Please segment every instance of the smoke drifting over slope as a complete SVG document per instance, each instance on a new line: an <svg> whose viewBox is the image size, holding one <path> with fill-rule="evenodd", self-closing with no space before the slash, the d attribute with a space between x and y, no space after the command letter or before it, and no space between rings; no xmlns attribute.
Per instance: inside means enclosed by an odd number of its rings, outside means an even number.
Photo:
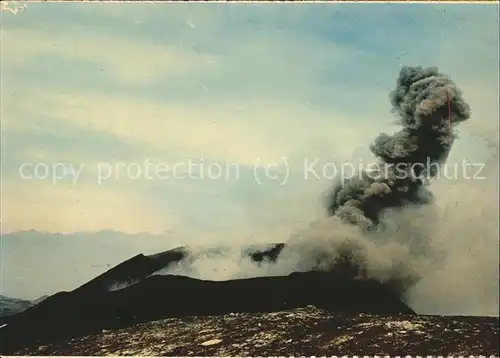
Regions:
<svg viewBox="0 0 500 358"><path fill-rule="evenodd" d="M433 227L432 238L432 247L447 253L439 268L422 277L421 281L407 293L407 303L418 312L437 314L459 314L499 316L500 284L499 259L500 244L499 239L499 195L498 182L499 174L498 151L498 139L491 138L492 146L491 160L485 161L482 172L483 180L476 180L471 186L471 181L464 178L457 180L439 180L433 186L433 190L441 195L436 195L436 204L439 208L438 215L435 220L440 224ZM490 137L498 136L498 123L495 128L491 128Z"/></svg>

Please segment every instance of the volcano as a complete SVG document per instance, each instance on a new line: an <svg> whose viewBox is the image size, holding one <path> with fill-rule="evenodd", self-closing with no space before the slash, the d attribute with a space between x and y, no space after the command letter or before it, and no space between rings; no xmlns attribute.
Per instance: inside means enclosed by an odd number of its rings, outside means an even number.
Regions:
<svg viewBox="0 0 500 358"><path fill-rule="evenodd" d="M296 272L287 276L261 277L223 281L212 281L200 280L184 276L155 274L160 270L165 270L174 265L195 259L188 247L179 248L148 256L139 254L121 263L99 276L70 292L59 292L33 307L14 316L6 317L0 321L0 345L0 353L11 354L17 350L39 344L63 340L100 332L104 329L114 329L128 327L138 323L153 321L166 318L197 316L210 316L234 313L246 313L273 312L311 306L334 312L352 313L415 314L412 310L404 304L391 286L372 279L353 277L354 270L346 270L344 265L337 266L326 272L316 271ZM265 261L272 262L279 260L279 255L285 244L267 245L265 249L249 248L241 250L255 265ZM108 289L117 283L123 285L121 289Z"/></svg>
<svg viewBox="0 0 500 358"><path fill-rule="evenodd" d="M424 228L428 225L407 230L394 236L386 229L383 217L392 209L399 210L430 207L434 203L428 182L436 176L441 165L446 162L456 136L453 128L470 118L470 109L453 81L434 67L425 68L419 67L402 67L396 83L396 88L390 95L392 110L399 117L400 131L390 135L381 133L369 147L380 165L373 171L360 171L359 175L340 179L331 190L327 205L330 226L323 233L329 239L321 241L313 235L309 235L310 240L302 243L294 242L271 244L264 248L254 247L243 249L240 256L258 266L265 262L272 264L287 260L283 256L285 250L299 245L299 250L294 250L298 257L291 274L286 276L260 277L222 281L206 281L167 273L177 265L193 265L201 257L187 246L148 256L139 254L70 292L61 292L25 311L0 321L0 353L11 354L23 348L100 332L104 330L134 326L140 323L175 317L216 316L232 313L251 313L284 311L311 305L331 312L385 314L416 314L401 301L404 293L421 278L410 263L411 254L433 258L434 254L428 246ZM352 241L356 238L371 246L386 240L407 246L409 255L393 255L390 260L391 275L385 280L370 279L367 261L370 254ZM216 257L221 249L216 248L205 252ZM350 230L350 237L343 231Z"/></svg>

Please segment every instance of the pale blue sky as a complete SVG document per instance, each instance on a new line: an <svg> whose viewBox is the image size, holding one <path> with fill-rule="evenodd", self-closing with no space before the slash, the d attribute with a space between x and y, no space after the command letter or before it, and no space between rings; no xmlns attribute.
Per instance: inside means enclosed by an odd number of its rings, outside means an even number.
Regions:
<svg viewBox="0 0 500 358"><path fill-rule="evenodd" d="M287 221L309 221L322 211L319 195L328 185L328 179L306 183L299 177L304 158L345 160L366 155L368 144L381 130L393 130L388 96L401 65L435 65L452 76L464 90L473 108L473 122L495 121L498 68L498 18L495 6L475 5L330 4L274 5L242 4L151 4L31 3L19 16L3 13L2 94L4 205L4 230L32 229L65 232L111 228L128 232L184 230L239 229L260 231L259 226L288 227ZM203 157L205 161L240 164L240 180L180 180L174 181L122 179L96 186L96 162L144 162L145 158L155 158L170 164ZM77 185L20 179L19 166L26 161L71 162L76 166L85 164ZM252 164L261 156L271 163L290 156L297 172L283 189L276 184L261 186L253 178ZM478 159L485 151L476 139L457 147ZM297 201L302 202L300 210L294 210Z"/></svg>
<svg viewBox="0 0 500 358"><path fill-rule="evenodd" d="M498 5L366 4L244 4L30 3L21 14L2 13L1 91L2 139L2 231L31 230L66 233L110 229L127 233L148 232L161 235L159 241L127 240L127 250L113 245L113 251L123 252L112 260L105 254L100 263L123 259L136 252L152 252L186 243L280 241L324 215L322 195L331 184L330 178L304 180L303 161L371 161L368 145L382 131L395 131L387 93L394 88L399 69L405 65L436 66L455 80L472 108L472 118L463 128L450 160L486 161L490 157L484 139L496 141L498 134ZM192 158L227 165L233 163L239 167L239 176L231 175L230 180L132 180L125 177L96 184L96 163L142 163L150 157L171 165ZM478 209L467 213L467 220L484 220L485 214L477 205L498 195L483 185L470 181L438 188L441 208L459 200L457 193L469 192L462 205ZM54 185L50 180L26 180L20 177L19 168L25 162L68 163L83 168L76 184L71 177ZM24 278L24 284L7 286L10 294L29 298L61 287L34 289L31 277L39 253L31 249L32 259L23 272L7 276ZM258 159L260 165L276 162L279 182L257 183L253 168ZM82 242L75 256L58 255L72 260L95 258L102 247L85 250ZM27 251L13 248L8 258L12 269ZM284 186L279 184L284 174L283 157L289 158L290 176ZM59 272L59 266L53 264L46 276ZM77 281L74 275L65 282L70 289ZM46 244L43 250L51 251L58 245ZM81 277L91 278L93 271Z"/></svg>
<svg viewBox="0 0 500 358"><path fill-rule="evenodd" d="M473 109L472 127L495 128L498 111L498 16L495 5L311 4L121 4L31 3L20 15L2 14L2 102L4 202L4 231L31 229L67 232L110 228L127 232L148 231L152 232L191 231L220 229L254 235L274 229L288 236L290 222L306 223L322 213L320 197L330 180L302 180L301 169L305 158L340 161L367 156L368 144L381 130L394 130L388 96L401 65L435 65L454 78L464 91ZM96 185L96 162L143 163L146 158L155 158L170 164L203 157L206 162L236 163L241 167L239 180L131 180L124 178ZM48 181L23 180L18 173L21 163L37 161L47 163L68 162L84 166L76 186L70 180L54 185ZM268 163L289 157L295 170L284 188L276 184L258 185L253 176L252 164L261 156ZM484 146L465 129L455 151L457 159L465 154L478 161L485 155Z"/></svg>
<svg viewBox="0 0 500 358"><path fill-rule="evenodd" d="M279 228L288 227L287 221L308 221L322 211L318 196L329 184L326 180L305 183L300 174L304 158L346 160L354 156L366 155L368 144L381 130L392 130L387 96L402 65L436 65L460 83L473 107L474 120L480 127L496 120L499 106L493 100L498 93L498 18L495 6L476 5L328 4L291 5L223 4L109 4L33 3L19 16L3 15L2 82L3 175L5 181L4 230L32 229L66 232L110 228L131 232L140 231L162 232L189 226L191 230L254 228L268 224ZM203 157L207 161L239 163L242 175L239 180L190 180L174 181L122 179L96 186L96 162L144 162L145 158L156 158L170 164ZM42 161L50 165L62 161L85 166L76 185L20 179L19 166L26 161ZM271 162L287 157L295 158L296 174L284 188L257 185L251 167L261 155ZM485 151L474 138L456 148L479 160ZM300 210L293 212L296 200L302 202ZM305 215L304 206L314 211Z"/></svg>

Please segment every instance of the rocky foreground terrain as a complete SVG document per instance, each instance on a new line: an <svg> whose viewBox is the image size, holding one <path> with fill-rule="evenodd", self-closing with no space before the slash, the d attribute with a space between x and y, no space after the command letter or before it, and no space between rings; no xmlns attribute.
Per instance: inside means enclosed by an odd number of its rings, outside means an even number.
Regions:
<svg viewBox="0 0 500 358"><path fill-rule="evenodd" d="M233 313L221 316L173 318L149 322L114 330L104 330L100 333L16 351L17 355L69 355L92 356L117 355L152 356L319 356L346 355L448 355L458 356L499 355L499 333L498 318L476 317L444 317L438 316L359 314L349 315L331 312L308 306L308 307L271 313Z"/></svg>

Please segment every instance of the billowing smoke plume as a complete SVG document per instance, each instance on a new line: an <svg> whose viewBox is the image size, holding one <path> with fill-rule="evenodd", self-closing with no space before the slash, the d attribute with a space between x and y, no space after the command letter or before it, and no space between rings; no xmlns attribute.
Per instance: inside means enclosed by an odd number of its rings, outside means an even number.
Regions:
<svg viewBox="0 0 500 358"><path fill-rule="evenodd" d="M447 159L456 136L456 126L470 117L470 109L453 81L435 68L405 67L400 72L396 89L389 96L402 129L393 135L380 134L370 148L379 161L371 169L347 180L341 177L328 196L327 205L329 217L317 221L291 237L280 250L276 260L265 260L257 264L237 250L231 255L223 255L211 260L199 260L199 256L164 272L190 275L206 279L225 279L272 275L285 275L295 271L308 271L313 269L342 271L348 275L369 277L393 284L418 311L429 313L450 313L442 307L443 298L428 295L444 284L427 279L437 276L451 282L460 279L453 274L458 271L463 275L463 245L457 249L458 239L463 230L468 239L477 226L464 221L463 225L469 226L468 231L456 225L459 217L448 218L429 190L430 181L439 173ZM463 301L454 308L454 314L465 311L475 314L499 310L491 301L499 295L491 294L474 307L464 306ZM486 276L479 286L496 288L488 267ZM456 300L453 289L439 291ZM443 182L438 185L449 186L450 182ZM488 239L497 234L487 233ZM491 179L499 177L496 171ZM457 184L463 180L455 180L452 184ZM468 281L465 286L474 286ZM228 269L221 273L222 267Z"/></svg>
<svg viewBox="0 0 500 358"><path fill-rule="evenodd" d="M314 224L301 236L292 240L288 248L283 252L282 259L293 250L300 253L299 267L337 270L343 266L357 275L370 276L393 284L402 294L431 269L436 269L436 264L443 261L444 252L436 250L431 243L436 217L433 205L433 196L428 189L429 180L436 176L445 162L456 137L453 127L469 118L470 110L460 91L450 78L438 72L437 68L404 67L399 74L396 90L389 95L395 112L403 129L392 135L380 134L370 148L379 161L369 170L347 179L341 177L328 197L327 208L331 218Z"/></svg>
<svg viewBox="0 0 500 358"><path fill-rule="evenodd" d="M402 207L409 204L428 204L432 198L431 193L425 190L426 181L436 175L441 164L446 160L455 137L453 126L468 119L470 115L470 110L454 83L446 76L438 72L437 68L405 67L400 72L395 91L390 94L394 112L399 116L402 130L391 136L384 134L379 135L371 146L371 150L380 161L373 171L361 173L356 177L346 181L342 178L340 183L334 188L328 208L331 215L335 215L366 230L374 230L379 224L383 210L392 207Z"/></svg>

